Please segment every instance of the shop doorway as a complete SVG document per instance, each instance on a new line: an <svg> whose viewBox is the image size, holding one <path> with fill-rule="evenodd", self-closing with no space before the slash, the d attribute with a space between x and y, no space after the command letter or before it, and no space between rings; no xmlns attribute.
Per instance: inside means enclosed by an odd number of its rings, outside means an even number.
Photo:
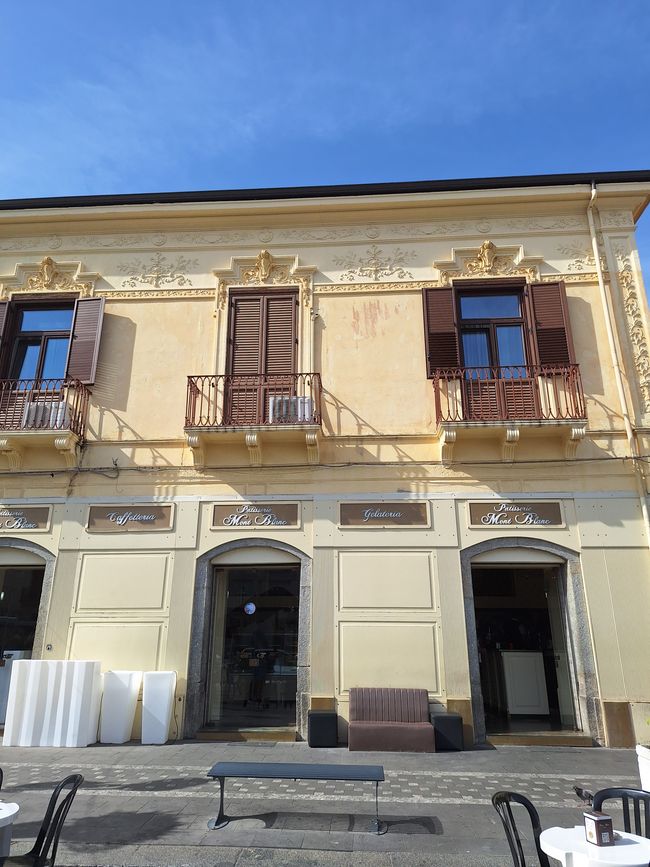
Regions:
<svg viewBox="0 0 650 867"><path fill-rule="evenodd" d="M531 567L473 565L472 579L481 687L487 734L514 732L577 731L573 677L563 584L561 571L557 566Z"/></svg>
<svg viewBox="0 0 650 867"><path fill-rule="evenodd" d="M212 623L206 727L221 730L296 727L296 711L300 571L300 566L235 566L214 569L212 600Z"/></svg>
<svg viewBox="0 0 650 867"><path fill-rule="evenodd" d="M44 575L45 567L13 566L0 566L0 725L5 722L12 663L18 659L31 658L33 650Z"/></svg>

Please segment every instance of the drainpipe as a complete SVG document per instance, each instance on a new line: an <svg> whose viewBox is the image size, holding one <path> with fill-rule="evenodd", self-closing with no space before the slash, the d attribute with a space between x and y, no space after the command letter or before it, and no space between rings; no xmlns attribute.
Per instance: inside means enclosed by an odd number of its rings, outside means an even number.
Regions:
<svg viewBox="0 0 650 867"><path fill-rule="evenodd" d="M641 467L637 440L631 422L618 352L614 334L614 325L604 281L593 213L597 195L596 183L592 181L590 198L587 208L587 215L595 264L611 357L613 364L614 375L628 444L633 465L634 473L647 539L650 545L650 514L648 508L644 476Z"/></svg>

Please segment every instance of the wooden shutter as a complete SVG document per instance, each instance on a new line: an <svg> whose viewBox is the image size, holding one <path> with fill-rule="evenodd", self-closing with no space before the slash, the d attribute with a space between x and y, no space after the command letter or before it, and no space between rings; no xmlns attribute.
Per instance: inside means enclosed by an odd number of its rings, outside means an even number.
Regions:
<svg viewBox="0 0 650 867"><path fill-rule="evenodd" d="M424 310L427 368L427 377L432 378L437 368L453 368L459 366L459 350L458 335L456 325L454 292L451 287L439 288L430 287L424 290Z"/></svg>
<svg viewBox="0 0 650 867"><path fill-rule="evenodd" d="M266 305L264 327L265 334L264 367L263 372L267 374L291 374L295 373L296 323L296 294L269 296L265 299Z"/></svg>
<svg viewBox="0 0 650 867"><path fill-rule="evenodd" d="M574 363L574 354L569 322L565 288L562 282L555 283L533 284L529 288L532 305L534 330L536 335L537 353L539 365L565 365Z"/></svg>
<svg viewBox="0 0 650 867"><path fill-rule="evenodd" d="M0 375L9 376L8 365L11 348L10 331L9 323L11 318L9 302L0 302Z"/></svg>
<svg viewBox="0 0 650 867"><path fill-rule="evenodd" d="M76 300L68 357L66 376L72 379L76 379L87 385L94 384L104 310L104 298L91 298Z"/></svg>
<svg viewBox="0 0 650 867"><path fill-rule="evenodd" d="M229 373L233 375L258 375L261 371L261 343L262 299L261 295L260 296L235 297L231 299L230 341L229 352Z"/></svg>

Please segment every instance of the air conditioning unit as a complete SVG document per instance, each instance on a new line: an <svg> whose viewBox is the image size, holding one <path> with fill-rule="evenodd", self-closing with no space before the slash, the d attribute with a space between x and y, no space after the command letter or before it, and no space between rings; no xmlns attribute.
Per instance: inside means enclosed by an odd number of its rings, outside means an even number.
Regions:
<svg viewBox="0 0 650 867"><path fill-rule="evenodd" d="M308 397L280 396L271 396L269 399L269 423L298 424L313 423L313 400Z"/></svg>
<svg viewBox="0 0 650 867"><path fill-rule="evenodd" d="M70 423L69 414L69 407L65 401L31 401L25 404L23 413L22 426L25 429L64 429L68 428Z"/></svg>

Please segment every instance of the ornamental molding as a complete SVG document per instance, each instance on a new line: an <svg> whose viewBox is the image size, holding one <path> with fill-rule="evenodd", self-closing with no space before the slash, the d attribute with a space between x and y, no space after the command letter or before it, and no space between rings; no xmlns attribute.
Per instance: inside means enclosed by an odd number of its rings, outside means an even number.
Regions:
<svg viewBox="0 0 650 867"><path fill-rule="evenodd" d="M568 272L585 272L590 271L595 272L596 262L592 249L584 246L578 241L557 246L557 252L571 260L566 267ZM605 259L601 255L600 265L603 272L607 270Z"/></svg>
<svg viewBox="0 0 650 867"><path fill-rule="evenodd" d="M227 303L229 288L236 286L260 288L266 286L289 285L298 285L301 300L305 307L311 307L313 291L313 275L318 269L314 266L300 265L298 255L272 255L267 249L263 249L254 257L248 256L231 258L229 269L215 269L213 273L217 279L217 304L220 309L224 309Z"/></svg>
<svg viewBox="0 0 650 867"><path fill-rule="evenodd" d="M623 295L623 303L627 319L628 331L631 343L634 362L638 377L639 388L642 400L643 413L650 413L650 352L648 347L647 332L639 296L639 291L632 263L632 257L630 252L625 246L617 245L614 252L618 268L617 279Z"/></svg>
<svg viewBox="0 0 650 867"><path fill-rule="evenodd" d="M499 278L515 276L523 276L531 282L539 280L540 274L540 266L545 260L540 256L525 256L523 245L498 247L491 240L484 240L478 250L469 248L458 249L452 248L450 260L434 261L432 266L439 271L440 285L450 285L452 280L463 278Z"/></svg>
<svg viewBox="0 0 650 867"><path fill-rule="evenodd" d="M345 283L315 284L314 289L314 294L319 295L342 294L379 294L385 294L397 292L412 292L440 285L439 281L433 280L378 283Z"/></svg>
<svg viewBox="0 0 650 867"><path fill-rule="evenodd" d="M365 223L343 226L300 226L276 228L234 229L170 232L94 233L0 238L0 253L28 251L36 253L59 250L75 251L80 250L116 252L122 250L136 250L144 252L148 249L217 248L279 244L293 244L326 245L333 242L369 241L383 243L406 238L411 241L454 237L467 237L535 233L575 233L588 231L587 217L572 215L490 218L416 221L400 223ZM617 228L632 225L631 214L625 211L603 211L600 218L604 228Z"/></svg>
<svg viewBox="0 0 650 867"><path fill-rule="evenodd" d="M634 219L631 211L623 210L617 210L603 211L602 208L599 208L600 223L603 228L613 228L617 229L630 227L634 227Z"/></svg>
<svg viewBox="0 0 650 867"><path fill-rule="evenodd" d="M166 285L175 284L180 287L193 285L186 272L198 269L199 265L197 259L188 259L179 255L173 260L159 252L146 261L140 258L136 258L119 264L119 272L130 275L122 281L122 287L135 288L139 285L150 285L157 290Z"/></svg>
<svg viewBox="0 0 650 867"><path fill-rule="evenodd" d="M13 275L0 276L0 300L7 300L17 293L52 293L56 292L75 293L84 298L95 296L95 284L100 277L99 273L83 272L81 262L56 262L53 258L46 256L38 263L25 263L17 264Z"/></svg>
<svg viewBox="0 0 650 867"><path fill-rule="evenodd" d="M206 288L177 289L173 288L167 289L162 288L158 290L154 289L146 290L99 290L95 294L110 300L138 300L142 299L153 300L169 300L191 298L207 298L214 299L214 287Z"/></svg>
<svg viewBox="0 0 650 867"><path fill-rule="evenodd" d="M375 282L385 279L393 278L402 279L413 279L412 273L406 269L406 265L416 256L415 251L405 251L397 247L391 252L386 253L376 245L372 245L363 254L351 253L346 256L333 258L334 265L342 269L341 279L345 281L362 281L367 280Z"/></svg>

